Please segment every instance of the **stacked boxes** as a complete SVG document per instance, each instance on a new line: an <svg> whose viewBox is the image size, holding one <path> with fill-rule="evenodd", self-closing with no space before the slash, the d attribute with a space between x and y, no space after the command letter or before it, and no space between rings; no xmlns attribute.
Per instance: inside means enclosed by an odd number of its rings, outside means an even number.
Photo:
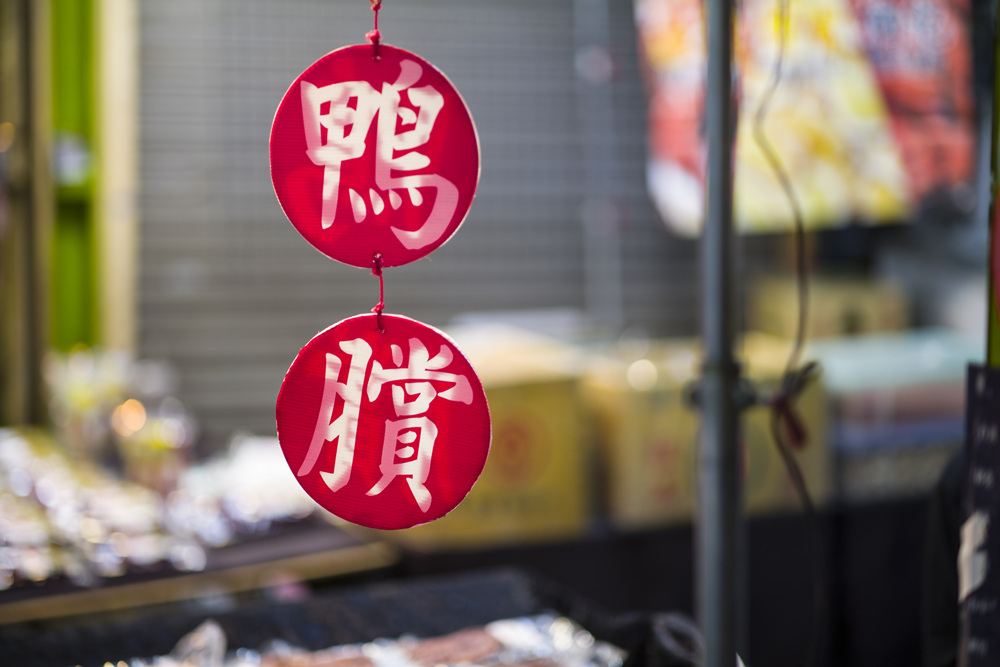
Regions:
<svg viewBox="0 0 1000 667"><path fill-rule="evenodd" d="M909 303L905 292L901 287L887 283L874 283L870 280L849 278L815 277L809 281L810 306L806 326L807 340L899 331L909 326ZM790 339L795 336L798 313L798 292L795 280L774 278L758 281L748 297L749 303L748 320L752 330Z"/></svg>
<svg viewBox="0 0 1000 667"><path fill-rule="evenodd" d="M481 477L463 502L453 511L440 520L393 534L397 539L416 547L454 547L485 546L574 537L584 532L592 516L590 465L592 458L590 435L579 394L579 356L570 346L505 327L491 326L456 334L457 344L469 358L485 386L494 431L490 454Z"/></svg>
<svg viewBox="0 0 1000 667"><path fill-rule="evenodd" d="M685 399L701 356L696 342L657 343L639 358L612 354L594 364L586 380L586 395L601 424L602 460L606 472L608 517L620 529L635 529L692 521L696 507L698 413ZM748 408L742 421L743 481L747 512L751 514L796 510L800 505L770 433L770 412L765 406ZM825 394L820 382L812 382L794 404L811 437L806 447L795 454L815 502L827 501L831 490L831 470L826 437L827 417ZM759 386L778 383L789 344L763 335L748 335L742 344L746 375Z"/></svg>
<svg viewBox="0 0 1000 667"><path fill-rule="evenodd" d="M981 347L953 332L941 329L926 329L893 334L884 334L838 340L820 341L810 345L809 354L819 360L825 370L825 381L831 396L832 414L836 417L830 434L832 448L838 460L838 495L847 502L869 502L888 498L925 493L937 480L948 459L959 450L964 437L965 405L965 370L970 361L981 357Z"/></svg>
<svg viewBox="0 0 1000 667"><path fill-rule="evenodd" d="M603 513L615 529L632 530L692 522L696 509L698 412L685 398L691 382L696 378L702 353L694 340L657 341L639 344L640 349L584 349L514 329L492 326L456 334L457 345L466 353L484 382L493 422L493 443L483 474L466 499L444 519L393 534L393 538L415 548L475 548L578 537ZM743 481L748 514L799 510L800 504L770 434L770 410L760 405L747 410L742 421ZM820 382L814 380L794 404L811 436L808 446L795 453L815 501L824 503L831 491L825 392ZM741 347L745 374L759 386L778 383L789 349L788 342L758 334L746 336Z"/></svg>
<svg viewBox="0 0 1000 667"><path fill-rule="evenodd" d="M685 402L684 389L694 377L698 357L693 342L659 343L643 353L616 350L593 362L587 375L584 387L587 403L598 419L601 463L606 510L613 526L628 529L687 522L693 518L696 490L695 463L697 420Z"/></svg>

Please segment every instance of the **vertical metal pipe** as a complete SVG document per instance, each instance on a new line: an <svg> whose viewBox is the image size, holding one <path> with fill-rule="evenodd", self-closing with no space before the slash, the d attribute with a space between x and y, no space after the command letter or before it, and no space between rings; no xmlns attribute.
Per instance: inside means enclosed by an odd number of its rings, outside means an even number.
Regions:
<svg viewBox="0 0 1000 667"><path fill-rule="evenodd" d="M708 142L708 161L706 195L706 220L702 238L701 270L703 311L702 320L705 360L701 393L702 412L699 459L699 514L697 528L697 613L706 642L705 667L734 667L736 658L736 633L738 625L737 565L738 523L740 508L737 438L738 424L736 394L739 372L733 353L735 323L732 271L732 152L734 129L734 112L732 92L732 65L733 14L732 0L707 0L707 39L706 126Z"/></svg>

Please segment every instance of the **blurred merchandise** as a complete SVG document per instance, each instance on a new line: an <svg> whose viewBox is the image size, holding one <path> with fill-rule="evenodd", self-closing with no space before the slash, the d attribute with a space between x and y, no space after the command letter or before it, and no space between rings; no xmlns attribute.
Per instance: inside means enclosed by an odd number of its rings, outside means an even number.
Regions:
<svg viewBox="0 0 1000 667"><path fill-rule="evenodd" d="M77 586L89 587L100 583L100 579L140 571L181 572L205 569L207 549L220 547L248 537L263 535L278 523L299 521L312 513L314 505L289 475L276 475L274 471L287 470L275 438L236 437L228 456L186 470L177 477L176 489L164 497L149 487L117 478L105 469L74 452L67 452L41 431L0 429L0 590L19 584L64 577Z"/></svg>
<svg viewBox="0 0 1000 667"><path fill-rule="evenodd" d="M964 420L964 374L966 365L980 354L980 350L958 334L944 329L925 329L912 331L812 342L807 349L807 355L819 361L824 369L824 382L837 404L839 428L835 430L833 444L840 449L858 449L907 445L911 440L900 438L887 442L864 438L861 430L900 427L920 421L932 422ZM961 427L955 431L961 439Z"/></svg>
<svg viewBox="0 0 1000 667"><path fill-rule="evenodd" d="M173 604L129 617L97 617L40 628L32 634L0 625L0 637L6 661L23 667L123 665L142 667L177 665L260 667L284 665L393 665L397 667L446 664L613 667L627 660L632 664L681 664L662 637L675 638L671 646L681 648L688 645L687 633L678 632L677 625L657 622L681 614L614 614L554 581L510 568L327 589L303 600L281 604L259 598L224 610Z"/></svg>
<svg viewBox="0 0 1000 667"><path fill-rule="evenodd" d="M958 333L984 350L987 344L988 315L991 308L982 308L982 303L988 303L987 281L982 280L982 276L948 281L943 292L936 301L935 315L934 320L941 322L942 326Z"/></svg>
<svg viewBox="0 0 1000 667"><path fill-rule="evenodd" d="M95 459L107 460L111 455L111 413L123 401L128 390L130 357L127 353L117 351L99 352L81 347L64 354L52 352L45 358L45 380L50 398L49 415L56 430L57 438L67 449Z"/></svg>
<svg viewBox="0 0 1000 667"><path fill-rule="evenodd" d="M808 228L900 221L917 212L932 197L960 212L970 208L974 160L974 125L968 0L932 0L917 3L870 0L810 0L798 3L790 14L781 85L772 99L763 128L792 181ZM639 38L652 89L649 117L651 147L647 173L648 186L664 221L674 231L691 236L699 231L704 213L700 194L705 179L701 120L704 113L704 53L702 6L692 0L643 0L635 4ZM740 72L733 217L743 231L772 231L790 228L791 206L754 136L755 114L770 80L779 42L779 7L773 3L754 0L743 4L737 20L735 58Z"/></svg>
<svg viewBox="0 0 1000 667"><path fill-rule="evenodd" d="M181 521L184 494L175 490L190 463L189 454L197 429L173 394L177 385L171 369L162 362L136 361L123 352L77 348L66 354L50 353L44 363L53 433L32 429L0 429L0 586L0 590L29 582L59 581L86 588L129 573L199 571L206 566L205 546L217 546L233 539L233 527L222 540L207 536L204 525L242 525L224 513L220 487L214 488L214 498L202 491L198 501L209 508L186 521Z"/></svg>
<svg viewBox="0 0 1000 667"><path fill-rule="evenodd" d="M407 635L394 639L381 638L360 644L345 645L313 650L293 646L279 639L270 641L258 650L243 648L227 653L226 635L219 623L209 619L181 639L170 653L150 660L135 658L129 663L130 667L184 667L191 664L206 667L433 667L437 665L473 664L568 667L621 667L626 656L624 651L605 642L596 641L592 635L570 619L543 615L493 621L482 627L468 627L444 636L423 638Z"/></svg>
<svg viewBox="0 0 1000 667"><path fill-rule="evenodd" d="M180 477L191 462L191 447L193 443L194 421L186 415L176 399L169 397L162 400L155 411L149 411L136 399L129 398L116 408L112 415L112 423L119 455L127 478L153 489L162 494L167 494L177 486Z"/></svg>
<svg viewBox="0 0 1000 667"><path fill-rule="evenodd" d="M687 398L697 377L700 349L696 340L624 339L614 346L581 346L505 324L469 322L451 332L485 383L494 432L487 467L465 501L439 521L383 535L418 549L477 548L580 537L605 513L613 526L625 530L691 522L696 505L698 413ZM205 568L207 551L265 535L313 514L315 506L294 479L275 438L236 435L224 457L194 465L189 458L196 426L171 394L176 384L164 366L76 351L60 365L50 364L62 435L73 442L65 451L37 433L25 455L22 434L7 431L9 470L2 501L6 520L12 522L6 559L17 554L17 564L6 567L8 584L70 573L82 584L163 561L182 571ZM904 325L905 300L896 288L830 279L815 286L811 323L814 335L856 334L813 341L805 358L817 358L824 372L796 400L795 407L810 437L807 446L795 454L816 504L828 503L836 489L847 500L882 498L924 490L961 437L964 362L978 352L958 335L943 331L856 335ZM800 506L771 436L769 407L758 405L745 410L742 429L745 503L750 516L798 510ZM764 397L778 384L792 342L762 333L750 333L740 343L746 376ZM73 470L67 498L79 496L75 519L49 505L38 497L35 458L53 470ZM759 319L770 313L774 332L793 325L776 317L795 298L792 283L764 282L753 298ZM122 502L147 515L145 532L122 528L106 513ZM87 459L101 450L131 481L120 481ZM83 519L94 540L76 543L58 530ZM97 485L101 494L83 491Z"/></svg>
<svg viewBox="0 0 1000 667"><path fill-rule="evenodd" d="M200 548L184 536L169 533L164 526L162 499L154 492L140 485L115 479L100 467L76 455L67 454L42 432L6 430L0 431L0 559L0 587L63 577L80 586L92 586L102 577L117 577L132 569L148 569L168 560L179 570L199 569L196 563L177 557L191 547Z"/></svg>
<svg viewBox="0 0 1000 667"><path fill-rule="evenodd" d="M300 520L312 514L317 507L297 483L288 467L276 438L236 434L226 454L188 469L181 479L177 490L166 497L172 520L188 525L206 542L217 546L227 543L235 534L252 535L266 534L274 524ZM195 517L206 509L210 508L200 529ZM226 526L212 527L210 521L218 521L224 516Z"/></svg>
<svg viewBox="0 0 1000 667"><path fill-rule="evenodd" d="M565 538L580 535L588 526L591 514L589 471L592 447L579 394L579 351L565 343L502 325L471 326L451 332L484 383L491 415L493 432L491 450L482 474L464 501L443 519L390 535L407 543L421 547L474 546Z"/></svg>
<svg viewBox="0 0 1000 667"><path fill-rule="evenodd" d="M902 331L910 325L909 302L906 292L899 286L890 283L851 278L821 277L810 277L808 318L805 335L808 340L875 333ZM748 324L751 330L791 339L795 336L798 314L798 292L795 280L770 278L758 281L748 295Z"/></svg>
<svg viewBox="0 0 1000 667"><path fill-rule="evenodd" d="M949 456L958 450L963 440L965 413L965 372L968 362L981 357L981 348L957 333L941 328L815 342L809 345L806 356L818 360L824 369L823 380L831 395L833 418L830 439L838 461L839 494L846 501L857 502L926 492L935 482Z"/></svg>
<svg viewBox="0 0 1000 667"><path fill-rule="evenodd" d="M600 418L602 428L603 462L607 478L609 519L618 527L629 529L692 521L696 498L696 449L698 425L698 410L689 404L686 394L693 386L701 356L698 344L693 341L654 341L645 346L634 341L595 361L584 383L590 405ZM752 515L798 510L800 505L770 433L770 410L764 406L753 406L744 413L743 427L744 485L747 512ZM819 382L812 382L794 404L810 436L805 448L794 452L815 503L821 504L829 500L832 484L826 435L827 409L824 389ZM779 381L789 349L789 342L760 334L746 334L742 345L747 377L757 385L758 391L768 392Z"/></svg>
<svg viewBox="0 0 1000 667"><path fill-rule="evenodd" d="M51 398L49 410L57 441L69 451L114 469L122 469L127 478L165 494L174 488L185 467L190 464L191 452L197 433L196 424L175 396L178 384L174 371L166 362L134 359L125 352L78 347L65 354L53 352L46 357L45 378Z"/></svg>
<svg viewBox="0 0 1000 667"><path fill-rule="evenodd" d="M960 444L948 438L939 442L930 442L917 447L889 450L875 450L863 452L838 452L837 471L838 497L845 502L855 504L883 502L908 497L917 498L922 496L935 486L950 459L957 453Z"/></svg>

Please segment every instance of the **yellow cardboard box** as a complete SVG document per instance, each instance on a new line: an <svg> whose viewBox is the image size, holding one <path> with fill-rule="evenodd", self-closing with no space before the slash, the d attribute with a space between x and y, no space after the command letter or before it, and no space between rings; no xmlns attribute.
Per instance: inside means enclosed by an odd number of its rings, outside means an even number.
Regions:
<svg viewBox="0 0 1000 667"><path fill-rule="evenodd" d="M419 548L477 547L574 537L585 530L592 515L590 478L592 448L579 395L578 358L570 346L502 327L491 326L456 335L458 346L469 358L484 384L491 413L493 435L489 457L479 480L462 503L442 519L402 531L387 533L388 537Z"/></svg>
<svg viewBox="0 0 1000 667"><path fill-rule="evenodd" d="M693 378L697 356L693 342L679 342L657 343L644 354L616 353L594 360L584 380L584 395L598 422L605 509L611 522L618 527L628 529L689 522L693 519L695 491L695 446L697 421L684 404L683 388Z"/></svg>
<svg viewBox="0 0 1000 667"><path fill-rule="evenodd" d="M638 529L692 521L696 512L698 412L684 401L685 388L696 376L701 353L695 341L653 342L642 356L611 354L592 364L584 383L586 400L599 419L601 440L600 454L606 482L605 508L612 523L621 529ZM769 409L758 405L744 412L742 422L742 448L743 484L746 512L752 515L794 510L800 506L770 433ZM827 441L827 401L821 383L813 381L795 404L810 434L809 446L795 453L815 502L821 503L830 497L832 478ZM747 335L741 347L746 376L763 386L780 378L789 343L758 334Z"/></svg>
<svg viewBox="0 0 1000 667"><path fill-rule="evenodd" d="M814 339L884 332L900 331L910 326L909 301L905 292L901 287L888 283L857 278L812 277L809 284L810 301L807 325L807 339ZM751 330L790 339L795 335L798 313L798 293L795 281L790 279L769 278L758 281L749 294L748 326Z"/></svg>

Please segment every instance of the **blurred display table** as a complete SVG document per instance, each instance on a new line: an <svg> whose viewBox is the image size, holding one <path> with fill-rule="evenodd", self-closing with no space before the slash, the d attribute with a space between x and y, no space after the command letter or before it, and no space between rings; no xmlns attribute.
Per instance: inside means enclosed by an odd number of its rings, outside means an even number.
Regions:
<svg viewBox="0 0 1000 667"><path fill-rule="evenodd" d="M82 588L61 577L34 585L23 585L0 592L0 624L6 624L119 610L142 606L193 599L210 595L236 593L261 589L287 582L326 579L373 571L393 565L400 558L395 548L383 542L364 539L317 519L308 519L297 523L282 526L273 532L207 551L206 569L195 572L180 572L163 563L145 570L131 572L119 577L101 579L94 588Z"/></svg>

